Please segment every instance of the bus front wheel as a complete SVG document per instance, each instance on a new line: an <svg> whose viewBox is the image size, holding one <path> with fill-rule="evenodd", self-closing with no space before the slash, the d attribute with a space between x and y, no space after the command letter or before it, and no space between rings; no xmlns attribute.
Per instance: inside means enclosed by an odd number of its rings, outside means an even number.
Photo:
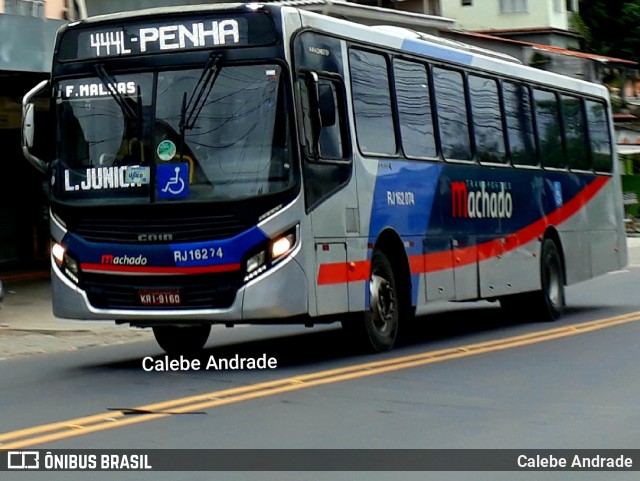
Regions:
<svg viewBox="0 0 640 481"><path fill-rule="evenodd" d="M370 307L359 320L353 319L343 324L347 332L367 351L382 352L392 349L397 339L400 315L402 311L401 307L402 299L397 289L397 281L389 259L381 250L375 250L372 255L370 279L368 285Z"/></svg>
<svg viewBox="0 0 640 481"><path fill-rule="evenodd" d="M206 343L210 333L211 327L208 323L194 326L154 326L153 330L155 338L160 347L170 355L191 354L196 353L202 349Z"/></svg>

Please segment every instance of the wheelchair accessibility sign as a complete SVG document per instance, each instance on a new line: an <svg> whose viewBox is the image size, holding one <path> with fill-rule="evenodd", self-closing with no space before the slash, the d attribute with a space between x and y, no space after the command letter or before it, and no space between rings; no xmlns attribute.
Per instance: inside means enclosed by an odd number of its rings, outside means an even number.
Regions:
<svg viewBox="0 0 640 481"><path fill-rule="evenodd" d="M175 199L184 198L189 195L189 163L173 163L157 165L157 194L159 199Z"/></svg>

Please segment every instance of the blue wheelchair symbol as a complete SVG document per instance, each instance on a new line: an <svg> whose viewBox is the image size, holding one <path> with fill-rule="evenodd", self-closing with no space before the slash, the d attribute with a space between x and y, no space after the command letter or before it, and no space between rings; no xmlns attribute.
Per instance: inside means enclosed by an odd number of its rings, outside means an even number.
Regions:
<svg viewBox="0 0 640 481"><path fill-rule="evenodd" d="M158 198L164 199L173 198L186 198L189 194L189 165L186 163L172 163L170 164L162 164L157 166L157 190Z"/></svg>

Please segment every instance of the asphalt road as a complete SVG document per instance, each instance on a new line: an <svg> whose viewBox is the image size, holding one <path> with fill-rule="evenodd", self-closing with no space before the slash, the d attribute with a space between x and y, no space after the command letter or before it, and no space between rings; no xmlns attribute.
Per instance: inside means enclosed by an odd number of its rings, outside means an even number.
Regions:
<svg viewBox="0 0 640 481"><path fill-rule="evenodd" d="M153 340L146 338L62 352L12 356L0 363L0 441L3 447L55 449L281 448L400 449L404 448L501 449L639 449L640 349L640 300L637 293L640 284L639 249L632 249L630 269L571 287L567 293L568 313L556 323L525 322L518 316L509 317L492 303L460 304L422 318L411 341L392 352L373 356L353 355L337 327L323 329L242 327L230 330L215 329L208 347L199 358L203 367L213 359L274 357L278 368L261 370L203 369L173 372L147 372L143 367L165 358ZM2 473L2 479L198 479L442 480L638 479L638 473L569 472L423 473L359 472L248 472L120 473ZM36 429L12 440L11 432L32 427ZM37 427L56 422L63 424L38 431Z"/></svg>

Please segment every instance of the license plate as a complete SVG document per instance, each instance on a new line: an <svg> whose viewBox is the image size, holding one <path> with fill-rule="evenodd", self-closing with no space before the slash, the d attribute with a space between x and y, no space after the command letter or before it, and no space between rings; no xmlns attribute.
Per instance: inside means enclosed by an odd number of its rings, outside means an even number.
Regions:
<svg viewBox="0 0 640 481"><path fill-rule="evenodd" d="M139 298L142 305L149 306L167 306L180 305L181 303L180 291L177 289L171 289L167 290L139 290Z"/></svg>

